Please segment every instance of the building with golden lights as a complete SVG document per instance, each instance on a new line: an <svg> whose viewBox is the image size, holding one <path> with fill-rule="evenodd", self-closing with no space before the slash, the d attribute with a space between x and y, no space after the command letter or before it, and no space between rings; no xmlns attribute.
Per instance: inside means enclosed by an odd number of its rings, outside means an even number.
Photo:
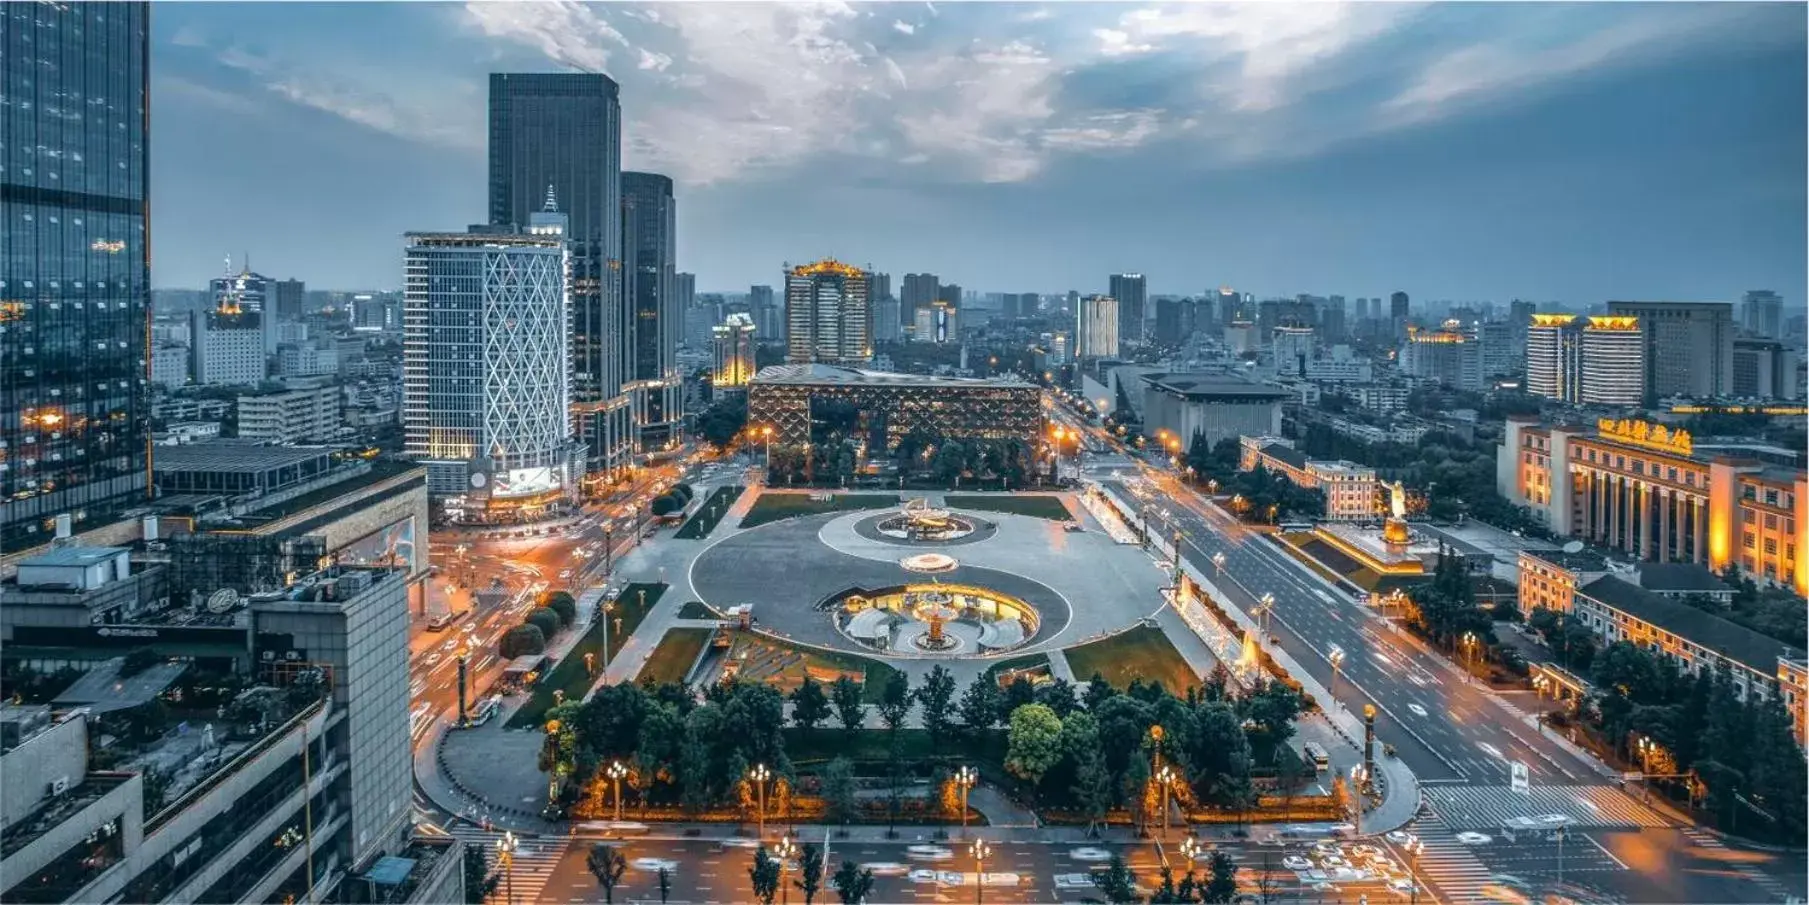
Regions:
<svg viewBox="0 0 1809 905"><path fill-rule="evenodd" d="M870 363L872 355L872 312L868 295L869 280L864 269L829 258L813 263L795 266L787 265L785 280L787 362L794 364L819 364L860 367Z"/></svg>
<svg viewBox="0 0 1809 905"><path fill-rule="evenodd" d="M1526 385L1528 393L1566 402L1612 406L1638 406L1644 401L1646 341L1637 316L1581 316L1566 314L1534 314L1528 327L1526 354Z"/></svg>
<svg viewBox="0 0 1809 905"><path fill-rule="evenodd" d="M1718 571L1732 565L1761 583L1790 587L1798 594L1809 594L1809 560L1803 556L1809 519L1809 479L1802 468L1785 468L1749 458L1698 452L1689 433L1641 421L1602 419L1594 427L1545 425L1530 417L1509 417L1497 459L1499 493L1529 510L1554 531L1647 561L1697 563Z"/></svg>
<svg viewBox="0 0 1809 905"><path fill-rule="evenodd" d="M750 313L735 312L728 314L723 323L712 327L713 352L712 387L717 390L744 388L755 374L755 340L756 328Z"/></svg>
<svg viewBox="0 0 1809 905"><path fill-rule="evenodd" d="M1042 393L1036 385L1013 378L954 378L880 372L818 364L770 366L759 371L748 386L748 425L774 428L773 440L787 445L809 442L813 406L828 402L849 403L858 409L862 435L870 438L869 456L880 455L875 447L882 443L888 451L909 433L920 428L942 438L1019 439L1033 446L1043 435Z"/></svg>
<svg viewBox="0 0 1809 905"><path fill-rule="evenodd" d="M1406 340L1400 351L1401 371L1408 376L1463 390L1481 390L1484 382L1482 344L1474 335L1461 329L1455 321L1449 321L1440 329L1431 331L1408 326Z"/></svg>
<svg viewBox="0 0 1809 905"><path fill-rule="evenodd" d="M1240 436L1239 470L1250 471L1260 465L1269 471L1285 475L1295 486L1321 490L1325 497L1325 519L1337 521L1372 521L1381 511L1380 486L1374 469L1348 461L1310 460L1288 440L1269 436Z"/></svg>

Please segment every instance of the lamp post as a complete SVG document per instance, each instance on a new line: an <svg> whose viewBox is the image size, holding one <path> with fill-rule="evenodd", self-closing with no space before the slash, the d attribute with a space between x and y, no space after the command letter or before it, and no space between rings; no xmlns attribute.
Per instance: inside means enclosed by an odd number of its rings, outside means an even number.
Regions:
<svg viewBox="0 0 1809 905"><path fill-rule="evenodd" d="M1418 865L1422 842L1415 836L1406 847L1409 854L1410 876L1411 885L1410 894L1410 905L1417 905L1417 892L1419 884L1418 871Z"/></svg>
<svg viewBox="0 0 1809 905"><path fill-rule="evenodd" d="M1215 569L1215 575L1223 575L1226 558L1222 550L1213 554L1212 559Z"/></svg>
<svg viewBox="0 0 1809 905"><path fill-rule="evenodd" d="M1156 777L1161 789L1161 819L1159 831L1159 840L1165 841L1169 815L1169 800L1171 788L1176 776L1174 769L1169 765L1163 765L1157 773Z"/></svg>
<svg viewBox="0 0 1809 905"><path fill-rule="evenodd" d="M458 726L464 727L469 725L467 713L467 701L468 665L471 649L468 639L457 655L457 680Z"/></svg>
<svg viewBox="0 0 1809 905"><path fill-rule="evenodd" d="M1261 597L1256 611L1259 617L1259 628L1265 635L1268 631L1267 620L1276 600L1272 593L1266 592Z"/></svg>
<svg viewBox="0 0 1809 905"><path fill-rule="evenodd" d="M1362 832L1363 806L1363 797L1362 788L1367 779L1367 771L1362 765L1352 767L1351 771L1352 789L1352 798L1356 835L1361 836Z"/></svg>
<svg viewBox="0 0 1809 905"><path fill-rule="evenodd" d="M990 847L984 839L977 839L972 843L971 850L975 864L976 894L976 905L982 905L983 901L984 879L984 862L990 855L991 851Z"/></svg>
<svg viewBox="0 0 1809 905"><path fill-rule="evenodd" d="M1331 687L1328 691L1335 693L1339 671L1345 658L1345 653L1342 647L1334 644L1330 646L1327 652L1327 658L1332 668L1332 680Z"/></svg>
<svg viewBox="0 0 1809 905"><path fill-rule="evenodd" d="M586 675L594 677L595 671L595 652L586 652L583 656L586 669Z"/></svg>
<svg viewBox="0 0 1809 905"><path fill-rule="evenodd" d="M1196 859L1205 853L1204 848L1198 841L1196 837L1189 835L1181 840L1179 849L1188 861L1187 878L1191 879L1195 866Z"/></svg>
<svg viewBox="0 0 1809 905"><path fill-rule="evenodd" d="M519 844L513 832L506 830L503 835L496 840L495 844L500 862L504 869L506 902L513 905L512 868L514 854Z"/></svg>
<svg viewBox="0 0 1809 905"><path fill-rule="evenodd" d="M757 764L749 770L748 777L754 784L757 798L757 838L764 839L764 817L765 784L773 775L765 764Z"/></svg>
<svg viewBox="0 0 1809 905"><path fill-rule="evenodd" d="M609 631L608 618L614 607L613 601L605 600L600 603L600 618L604 621L603 629L602 660L603 668L606 673L610 658Z"/></svg>
<svg viewBox="0 0 1809 905"><path fill-rule="evenodd" d="M762 427L761 432L764 440L765 466L767 473L770 474L771 464L771 439L774 432L772 426L768 425Z"/></svg>
<svg viewBox="0 0 1809 905"><path fill-rule="evenodd" d="M1473 632L1466 631L1461 639L1464 648L1466 673L1466 682L1472 677L1472 672L1474 665L1473 651L1478 639Z"/></svg>
<svg viewBox="0 0 1809 905"><path fill-rule="evenodd" d="M605 774L613 782L614 800L614 819L619 823L622 819L621 783L630 771L620 760L612 761Z"/></svg>
<svg viewBox="0 0 1809 905"><path fill-rule="evenodd" d="M960 791L961 807L962 838L966 839L968 822L968 797L969 791L977 782L977 770L970 766L964 765L957 769L954 779Z"/></svg>
<svg viewBox="0 0 1809 905"><path fill-rule="evenodd" d="M613 563L613 520L606 520L601 525L604 535L604 560L603 575L606 581L612 571Z"/></svg>
<svg viewBox="0 0 1809 905"><path fill-rule="evenodd" d="M783 836L775 850L779 863L781 876L780 885L782 900L782 905L788 905L788 889L787 876L791 859L797 855L798 848L788 835Z"/></svg>

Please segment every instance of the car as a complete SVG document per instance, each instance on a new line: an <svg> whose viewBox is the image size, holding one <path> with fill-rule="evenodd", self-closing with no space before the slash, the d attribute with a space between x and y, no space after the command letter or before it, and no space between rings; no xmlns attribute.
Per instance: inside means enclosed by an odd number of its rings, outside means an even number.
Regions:
<svg viewBox="0 0 1809 905"><path fill-rule="evenodd" d="M729 838L722 840L721 844L725 847L752 849L759 848L762 844L759 840L742 838Z"/></svg>
<svg viewBox="0 0 1809 905"><path fill-rule="evenodd" d="M907 846L906 855L914 860L929 860L934 861L947 860L954 857L954 851L946 847L922 844Z"/></svg>
<svg viewBox="0 0 1809 905"><path fill-rule="evenodd" d="M1308 859L1297 855L1290 855L1283 858L1282 863L1284 868L1295 871L1302 871L1311 870L1313 866L1312 862Z"/></svg>
<svg viewBox="0 0 1809 905"><path fill-rule="evenodd" d="M573 573L571 569L565 569L560 572L558 576L561 579L569 579Z"/></svg>
<svg viewBox="0 0 1809 905"><path fill-rule="evenodd" d="M1069 873L1054 875L1054 884L1057 889L1091 889L1097 886L1093 877L1086 873Z"/></svg>
<svg viewBox="0 0 1809 905"><path fill-rule="evenodd" d="M910 871L907 865L897 862L868 862L860 865L864 870L870 871L875 877L893 877L906 876Z"/></svg>
<svg viewBox="0 0 1809 905"><path fill-rule="evenodd" d="M1387 881L1386 885L1389 889L1398 893L1407 894L1412 894L1415 890L1415 884L1411 879L1405 878L1395 878Z"/></svg>
<svg viewBox="0 0 1809 905"><path fill-rule="evenodd" d="M934 883L938 882L938 872L932 869L926 868L912 869L907 876L912 883Z"/></svg>
<svg viewBox="0 0 1809 905"><path fill-rule="evenodd" d="M443 650L448 651L453 651L458 647L460 640L456 638L448 640L442 647Z"/></svg>
<svg viewBox="0 0 1809 905"><path fill-rule="evenodd" d="M1342 849L1339 843L1326 841L1313 842L1312 848L1315 854L1322 857L1342 855Z"/></svg>
<svg viewBox="0 0 1809 905"><path fill-rule="evenodd" d="M1102 848L1094 847L1081 847L1069 851L1069 857L1074 860L1089 862L1109 861L1112 856L1111 852Z"/></svg>
<svg viewBox="0 0 1809 905"><path fill-rule="evenodd" d="M651 872L657 872L661 870L672 871L678 867L678 862L670 859L647 857L636 858L629 862L630 866L637 870Z"/></svg>
<svg viewBox="0 0 1809 905"><path fill-rule="evenodd" d="M1393 830L1384 835L1387 841L1396 845L1409 846L1413 844L1417 841L1417 837L1413 834L1402 830Z"/></svg>
<svg viewBox="0 0 1809 905"><path fill-rule="evenodd" d="M1078 523L1069 523L1064 528L1065 531L1073 533L1080 533L1085 531L1084 526Z"/></svg>
<svg viewBox="0 0 1809 905"><path fill-rule="evenodd" d="M1349 861L1340 856L1332 855L1328 855L1321 858L1321 864L1328 869L1332 869L1347 868L1351 866Z"/></svg>
<svg viewBox="0 0 1809 905"><path fill-rule="evenodd" d="M1489 835L1477 832L1469 831L1460 832L1455 835L1456 840L1461 843L1467 845L1484 845L1493 841Z"/></svg>
<svg viewBox="0 0 1809 905"><path fill-rule="evenodd" d="M1356 844L1349 848L1350 855L1355 858L1370 859L1382 854L1382 850L1376 846L1368 844Z"/></svg>
<svg viewBox="0 0 1809 905"><path fill-rule="evenodd" d="M436 651L431 653L426 657L424 662L429 666L434 666L441 660L441 656L440 652Z"/></svg>

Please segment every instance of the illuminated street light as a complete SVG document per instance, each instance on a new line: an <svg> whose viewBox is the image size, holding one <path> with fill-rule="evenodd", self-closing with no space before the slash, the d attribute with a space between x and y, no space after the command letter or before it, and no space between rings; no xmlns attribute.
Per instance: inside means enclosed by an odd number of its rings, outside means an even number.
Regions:
<svg viewBox="0 0 1809 905"><path fill-rule="evenodd" d="M1345 659L1345 652L1342 647L1334 644L1329 647L1326 656L1332 668L1332 681L1330 691L1335 693L1339 671Z"/></svg>
<svg viewBox="0 0 1809 905"><path fill-rule="evenodd" d="M782 837L775 850L779 863L781 876L780 881L782 900L782 905L787 905L788 901L787 876L791 860L798 854L798 847L788 835Z"/></svg>
<svg viewBox="0 0 1809 905"><path fill-rule="evenodd" d="M520 844L511 830L507 830L495 842L499 860L504 869L505 877L505 894L508 905L513 905L512 870L514 854Z"/></svg>
<svg viewBox="0 0 1809 905"><path fill-rule="evenodd" d="M1169 801L1171 789L1176 777L1176 772L1172 766L1164 764L1158 771L1156 777L1161 789L1161 820L1159 832L1159 840L1166 841L1166 831L1169 819Z"/></svg>
<svg viewBox="0 0 1809 905"><path fill-rule="evenodd" d="M975 862L976 896L976 905L983 905L984 875L984 861L991 855L991 848L984 839L978 839L973 842L970 850Z"/></svg>
<svg viewBox="0 0 1809 905"><path fill-rule="evenodd" d="M764 764L756 764L748 771L748 777L755 786L757 798L757 838L764 838L765 800L765 790L766 784L771 778L773 774Z"/></svg>
<svg viewBox="0 0 1809 905"><path fill-rule="evenodd" d="M962 838L966 838L968 821L968 798L969 790L977 783L978 777L977 770L970 766L964 765L957 769L954 779L960 790L961 804Z"/></svg>
<svg viewBox="0 0 1809 905"><path fill-rule="evenodd" d="M621 782L629 773L627 766L617 759L606 769L606 776L612 781L614 789L614 819L619 823L622 818Z"/></svg>
<svg viewBox="0 0 1809 905"><path fill-rule="evenodd" d="M1272 593L1265 592L1259 600L1258 612L1260 630L1265 633L1268 631L1267 622L1274 605L1275 599Z"/></svg>

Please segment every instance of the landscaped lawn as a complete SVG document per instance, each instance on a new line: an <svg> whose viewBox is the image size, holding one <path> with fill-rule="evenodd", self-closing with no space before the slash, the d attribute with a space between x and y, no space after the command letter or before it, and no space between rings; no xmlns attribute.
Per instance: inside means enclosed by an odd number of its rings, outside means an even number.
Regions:
<svg viewBox="0 0 1809 905"><path fill-rule="evenodd" d="M987 674L997 679L1009 672L1035 671L1040 669L1046 678L1050 673L1050 659L1046 654L1036 653L1007 659L997 662L987 669Z"/></svg>
<svg viewBox="0 0 1809 905"><path fill-rule="evenodd" d="M554 691L563 690L567 701L581 700L597 677L586 673L585 653L598 654L596 666L600 671L605 661L601 658L605 622L600 618L594 622L579 641L534 689L528 702L510 718L507 724L508 728L521 728L539 725L546 712L554 706ZM656 583L632 583L624 587L611 612L607 614L610 656L618 652L668 586Z"/></svg>
<svg viewBox="0 0 1809 905"><path fill-rule="evenodd" d="M700 601L689 601L682 605L677 615L681 619L720 619L724 616Z"/></svg>
<svg viewBox="0 0 1809 905"><path fill-rule="evenodd" d="M740 523L740 528L748 528L788 518L822 513L893 507L900 503L896 494L863 493L837 493L825 499L813 499L810 492L778 492L764 490Z"/></svg>
<svg viewBox="0 0 1809 905"><path fill-rule="evenodd" d="M645 662L636 679L637 683L651 681L657 684L682 682L693 664L709 640L713 630L705 628L670 628Z"/></svg>
<svg viewBox="0 0 1809 905"><path fill-rule="evenodd" d="M861 682L865 700L872 704L880 699L885 684L897 670L881 661L852 654L816 649L749 632L737 632L729 650L720 662L735 665L738 679L773 685L788 694L803 682L806 675L826 685L845 675ZM716 681L720 676L700 676L700 682Z"/></svg>
<svg viewBox="0 0 1809 905"><path fill-rule="evenodd" d="M1159 682L1173 694L1182 695L1188 687L1199 685L1199 679L1162 631L1154 626L1140 625L1118 635L1068 649L1064 653L1077 680L1082 683L1088 682L1094 674L1101 675L1110 685L1122 689L1138 678L1146 683Z"/></svg>
<svg viewBox="0 0 1809 905"><path fill-rule="evenodd" d="M1002 512L1059 521L1072 521L1073 517L1059 497L1044 495L951 495L945 497L949 508Z"/></svg>
<svg viewBox="0 0 1809 905"><path fill-rule="evenodd" d="M745 489L742 485L726 485L716 489L702 504L695 515L675 532L674 537L678 539L702 539L708 535Z"/></svg>

